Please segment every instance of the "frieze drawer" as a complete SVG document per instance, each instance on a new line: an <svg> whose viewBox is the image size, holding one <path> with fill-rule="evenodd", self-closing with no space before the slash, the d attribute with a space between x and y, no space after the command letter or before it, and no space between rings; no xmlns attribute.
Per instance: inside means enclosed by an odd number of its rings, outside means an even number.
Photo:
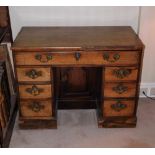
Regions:
<svg viewBox="0 0 155 155"><path fill-rule="evenodd" d="M20 52L16 53L15 56L16 65L49 65L53 64L54 65L58 65L83 64L87 64L87 65L91 64L96 64L103 65L101 64L117 65L117 64L121 65L128 64L133 65L138 64L139 60L139 52L131 51L99 51L101 52L96 51L92 52L80 51L76 51L74 52L41 52L24 52L26 53Z"/></svg>

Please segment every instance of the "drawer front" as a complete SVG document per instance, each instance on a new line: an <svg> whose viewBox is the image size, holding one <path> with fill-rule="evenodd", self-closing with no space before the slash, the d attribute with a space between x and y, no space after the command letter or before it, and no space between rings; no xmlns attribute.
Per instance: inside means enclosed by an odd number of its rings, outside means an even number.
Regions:
<svg viewBox="0 0 155 155"><path fill-rule="evenodd" d="M136 83L105 83L104 86L104 96L107 97L135 97L136 93Z"/></svg>
<svg viewBox="0 0 155 155"><path fill-rule="evenodd" d="M19 90L20 98L32 99L41 98L51 98L52 96L52 92L51 88L52 89L51 85L19 85Z"/></svg>
<svg viewBox="0 0 155 155"><path fill-rule="evenodd" d="M28 68L16 68L17 72L17 77L19 82L32 81L32 82L35 81L51 81L49 80L53 79L53 77L50 72L50 68L36 68L30 67Z"/></svg>
<svg viewBox="0 0 155 155"><path fill-rule="evenodd" d="M121 116L132 116L134 114L135 102L134 100L122 100L118 99L120 100L116 99L118 100L105 100L104 102L103 111L103 115L106 117Z"/></svg>
<svg viewBox="0 0 155 155"><path fill-rule="evenodd" d="M106 67L105 69L105 73L103 71L103 75L104 73L105 75L105 81L131 81L129 80L134 81L132 80L136 81L137 80L138 70L136 67Z"/></svg>
<svg viewBox="0 0 155 155"><path fill-rule="evenodd" d="M30 100L26 101L21 101L20 104L20 112L22 117L51 117L52 115L52 107L51 100L47 100L43 101L42 100L36 101L38 100L32 101L34 100Z"/></svg>
<svg viewBox="0 0 155 155"><path fill-rule="evenodd" d="M110 65L121 64L138 64L139 60L139 52L128 51L120 52L115 51L109 52L102 51L100 52L83 52L80 51L76 52L55 52L50 53L44 52L24 52L16 53L15 56L15 60L17 65L48 65L53 64L58 65L81 64L100 64L98 65L106 64Z"/></svg>

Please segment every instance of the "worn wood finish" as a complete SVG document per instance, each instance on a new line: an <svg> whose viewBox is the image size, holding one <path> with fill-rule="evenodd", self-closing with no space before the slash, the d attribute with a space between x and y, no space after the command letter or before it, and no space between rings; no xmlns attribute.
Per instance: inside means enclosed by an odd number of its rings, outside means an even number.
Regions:
<svg viewBox="0 0 155 155"><path fill-rule="evenodd" d="M60 82L61 84L60 88L61 90L59 98L65 97L66 95L66 99L70 96L76 94L77 94L77 97L81 95L81 94L84 94L83 97L81 96L81 99L86 98L92 94L94 94L95 90L93 89L97 89L97 72L96 68L82 67L62 67L60 70Z"/></svg>
<svg viewBox="0 0 155 155"><path fill-rule="evenodd" d="M136 127L137 119L137 117L126 117L116 118L110 117L112 118L107 118L101 122L98 123L98 127L100 128L104 128L102 127L107 128L132 128Z"/></svg>
<svg viewBox="0 0 155 155"><path fill-rule="evenodd" d="M141 58L139 64L139 68L137 81L137 85L136 98L136 103L135 108L134 115L136 115L138 106L140 92L140 88L142 73L143 63L144 51L144 47L141 53Z"/></svg>
<svg viewBox="0 0 155 155"><path fill-rule="evenodd" d="M22 117L29 117L29 119L34 117L52 117L52 105L51 100L29 100L27 101L21 101L20 106L20 112Z"/></svg>
<svg viewBox="0 0 155 155"><path fill-rule="evenodd" d="M24 92L21 96L21 85L24 87L28 85L41 85L43 86L52 84L52 93L49 97L52 101L52 115L54 120L49 117L42 117L42 118L34 116L30 117L23 117L20 113L19 126L24 129L29 128L40 128L56 126L57 117L56 117L57 109L86 108L97 108L98 127L135 127L136 123L136 112L138 101L138 94L140 82L139 78L141 74L140 71L142 59L142 50L144 49L144 45L134 32L131 27L120 26L104 27L96 26L98 27L23 27L19 33L12 47L15 69L19 88L20 98L25 98L23 102L27 103L30 96L26 96ZM26 68L51 68L50 73L51 73L49 82L45 77L40 80L32 80L24 79L23 72L19 77L19 71ZM40 99L42 100L45 96L42 95ZM22 99L20 105L22 106L23 99ZM31 99L35 100L35 96Z"/></svg>
<svg viewBox="0 0 155 155"><path fill-rule="evenodd" d="M103 67L60 67L58 70L59 74L60 73L57 77L56 83L60 84L61 85L57 85L56 88L59 89L57 93L59 101L59 103L58 108L63 109L91 109L96 107L95 101L98 97L99 99L100 89L101 75L100 75L102 68Z"/></svg>
<svg viewBox="0 0 155 155"><path fill-rule="evenodd" d="M137 67L106 67L105 69L105 73L103 73L104 75L102 76L105 76L105 80L106 82L111 81L111 82L114 81L120 82L125 81L137 81L138 71ZM121 78L116 75L115 72L119 71L120 70L129 70L129 74L128 74L125 76Z"/></svg>
<svg viewBox="0 0 155 155"><path fill-rule="evenodd" d="M51 81L51 79L53 75L50 75L50 72L51 68L34 67L25 67L23 68L17 68L17 77L19 82L35 82L38 81L36 82L40 81L38 82L42 81L40 82L45 81Z"/></svg>
<svg viewBox="0 0 155 155"><path fill-rule="evenodd" d="M10 21L9 11L8 6L0 6L0 42L11 42L11 43L13 42L12 37L12 33Z"/></svg>
<svg viewBox="0 0 155 155"><path fill-rule="evenodd" d="M31 99L35 99L42 98L46 99L47 98L51 98L53 92L52 91L52 86L50 85L19 85L20 98ZM37 87L38 91L37 89L34 93L32 92L28 92L27 89L30 89L30 91L33 91L33 86Z"/></svg>
<svg viewBox="0 0 155 155"><path fill-rule="evenodd" d="M19 125L20 129L25 129L23 130L28 129L48 129L46 128L51 129L57 129L57 121L54 119L49 120L41 119L38 120L34 119L35 120L29 119L31 120L19 120Z"/></svg>
<svg viewBox="0 0 155 155"><path fill-rule="evenodd" d="M115 99L111 100L113 99L109 100L105 100L104 103L103 110L103 114L105 117L120 116L132 116L134 114L135 100L127 100ZM125 106L122 108L120 108L116 107L114 110L113 106L117 106L117 105L119 101L120 104L122 104Z"/></svg>
<svg viewBox="0 0 155 155"><path fill-rule="evenodd" d="M104 86L104 96L107 97L121 98L126 97L135 97L136 95L136 83L122 82L114 83L108 82L110 83L105 83Z"/></svg>
<svg viewBox="0 0 155 155"><path fill-rule="evenodd" d="M53 52L45 52L43 53L39 52L35 51L37 52L29 52L25 53L21 52L20 53L16 53L15 58L16 64L19 65L80 65L98 65L119 65L124 64L122 65L129 64L131 65L138 64L139 56L139 51L135 52L131 51L122 51L124 52L117 51L113 52L113 51L108 52L106 51L102 51L98 52L92 51L86 52L88 51L79 51L69 52L65 51ZM117 60L113 59L115 55L119 55L119 59ZM105 55L108 54L109 58L108 60L104 59L104 55ZM42 56L41 57L41 60L39 60L35 57L38 55ZM51 60L47 60L46 56L50 56L52 57ZM76 57L79 55L79 58Z"/></svg>
<svg viewBox="0 0 155 155"><path fill-rule="evenodd" d="M63 48L68 49L73 49L71 50L77 49L81 50L82 49L106 50L110 49L110 50L114 49L115 50L142 50L143 47L141 42L131 27L123 26L92 26L88 27L23 27L19 33L13 45L12 49L17 51L18 50L22 50L27 51L32 49L35 51L38 49L44 50L59 49L59 50Z"/></svg>

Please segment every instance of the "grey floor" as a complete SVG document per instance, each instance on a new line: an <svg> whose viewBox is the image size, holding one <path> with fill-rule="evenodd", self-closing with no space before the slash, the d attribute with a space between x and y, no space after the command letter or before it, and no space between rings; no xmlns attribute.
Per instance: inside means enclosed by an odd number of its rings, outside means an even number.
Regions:
<svg viewBox="0 0 155 155"><path fill-rule="evenodd" d="M138 122L136 128L98 128L97 126L96 115L95 110L62 110L58 112L58 130L21 130L18 128L17 121L14 129L13 134L10 145L10 147L15 148L31 148L33 147L38 148L38 147L45 148L62 148L62 147L66 148L71 147L71 148L84 147L88 148L93 147L125 147L129 148L138 147L155 147L155 101L148 100L144 99L140 99L139 103L138 112L137 117L138 115Z"/></svg>

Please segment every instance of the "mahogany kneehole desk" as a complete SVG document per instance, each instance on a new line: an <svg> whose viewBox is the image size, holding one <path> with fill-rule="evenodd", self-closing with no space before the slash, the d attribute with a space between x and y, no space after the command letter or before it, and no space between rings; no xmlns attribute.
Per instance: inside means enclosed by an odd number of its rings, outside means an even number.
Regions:
<svg viewBox="0 0 155 155"><path fill-rule="evenodd" d="M24 27L22 28L12 46L14 63L16 76L16 81L18 86L19 96L19 125L21 129L44 128L57 128L57 111L60 109L96 109L97 118L99 127L135 127L137 120L136 114L139 96L139 90L141 75L144 45L132 29L131 27L123 26L119 27L115 26L112 27L108 26L106 27Z"/></svg>

